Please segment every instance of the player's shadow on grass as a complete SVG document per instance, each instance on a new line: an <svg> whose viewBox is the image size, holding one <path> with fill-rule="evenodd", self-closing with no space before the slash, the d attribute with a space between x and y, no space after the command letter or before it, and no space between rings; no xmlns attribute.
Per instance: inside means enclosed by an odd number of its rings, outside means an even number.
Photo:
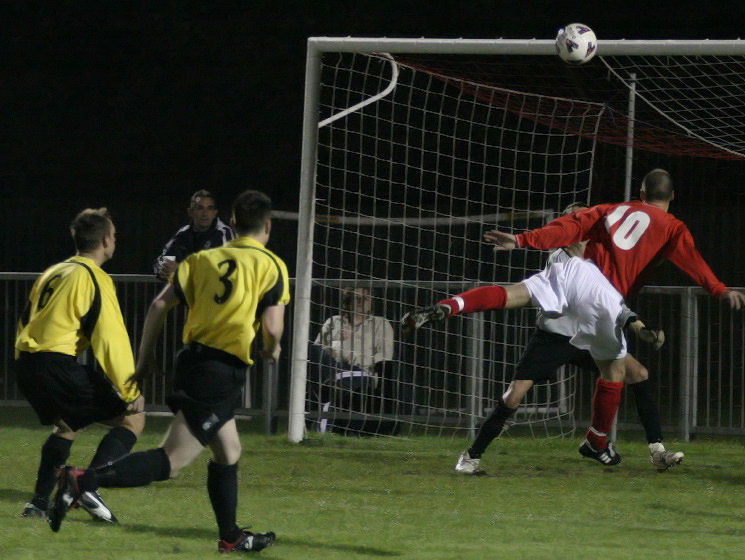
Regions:
<svg viewBox="0 0 745 560"><path fill-rule="evenodd" d="M32 488L28 490L24 490L5 488L0 488L0 501L9 502L25 502L31 497L32 493Z"/></svg>
<svg viewBox="0 0 745 560"><path fill-rule="evenodd" d="M276 545L283 545L283 544L300 546L306 548L316 548L324 550L334 550L368 556L389 557L396 557L402 555L398 552L380 549L368 546L358 545L352 545L336 544L326 541L317 543L312 541L288 538L277 536Z"/></svg>
<svg viewBox="0 0 745 560"><path fill-rule="evenodd" d="M720 472L712 469L706 471L702 471L699 475L700 478L706 478L716 483L740 487L745 485L745 475L733 475L729 469Z"/></svg>
<svg viewBox="0 0 745 560"><path fill-rule="evenodd" d="M678 515L683 514L687 517L691 516L692 517L696 516L708 519L716 518L723 519L730 519L738 521L742 521L745 519L745 515L738 512L734 512L730 514L707 511L700 511L680 508L676 505L674 506L658 503L647 505L646 508L655 511L670 512Z"/></svg>
<svg viewBox="0 0 745 560"><path fill-rule="evenodd" d="M316 548L326 550L337 550L341 552L345 552L371 556L386 557L395 557L401 555L397 552L359 545L334 544L326 541L317 543L307 540L295 539L279 534L275 545L301 546L305 548ZM129 524L123 522L119 525L128 531L139 533L149 533L164 537L175 537L191 539L216 539L216 533L214 528L179 527L157 527L141 524Z"/></svg>
<svg viewBox="0 0 745 560"><path fill-rule="evenodd" d="M120 527L128 531L139 533L150 533L166 537L172 537L202 539L216 539L216 531L214 528L200 527L158 527L150 525L140 524L131 524L121 520Z"/></svg>

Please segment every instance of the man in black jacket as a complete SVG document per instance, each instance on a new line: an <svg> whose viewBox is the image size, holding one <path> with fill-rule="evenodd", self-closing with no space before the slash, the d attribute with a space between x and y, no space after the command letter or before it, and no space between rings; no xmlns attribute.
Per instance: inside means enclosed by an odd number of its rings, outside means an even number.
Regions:
<svg viewBox="0 0 745 560"><path fill-rule="evenodd" d="M191 222L179 229L165 245L153 266L153 271L158 278L165 281L175 269L178 263L190 254L204 249L217 247L234 238L233 230L217 216L218 210L215 199L209 191L202 189L192 195L188 212Z"/></svg>

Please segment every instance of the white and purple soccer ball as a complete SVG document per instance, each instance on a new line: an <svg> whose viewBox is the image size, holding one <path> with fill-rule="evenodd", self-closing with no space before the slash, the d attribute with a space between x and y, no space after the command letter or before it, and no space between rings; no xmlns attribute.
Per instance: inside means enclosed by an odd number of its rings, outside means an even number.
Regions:
<svg viewBox="0 0 745 560"><path fill-rule="evenodd" d="M592 29L588 26L580 23L571 23L559 29L557 35L555 44L557 53L564 62L577 65L586 63L594 57L597 52L597 41L596 36Z"/></svg>

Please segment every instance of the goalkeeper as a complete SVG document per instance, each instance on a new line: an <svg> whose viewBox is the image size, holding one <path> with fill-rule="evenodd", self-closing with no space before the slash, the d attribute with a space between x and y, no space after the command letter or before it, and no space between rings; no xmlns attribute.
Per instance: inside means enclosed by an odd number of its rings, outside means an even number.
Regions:
<svg viewBox="0 0 745 560"><path fill-rule="evenodd" d="M456 473L473 474L477 472L481 456L492 441L500 435L506 422L514 413L534 383L552 379L561 365L571 364L598 375L599 371L588 351L575 348L569 341L576 330L576 321L567 316L549 318L539 312L536 327L517 365L515 376L488 418L484 422L471 446L460 455L455 467ZM639 418L644 428L650 451L650 461L660 472L683 461L684 453L667 451L664 446L658 408L655 403L647 369L628 353L624 359L625 375L624 381L633 392ZM639 338L659 349L665 341L663 332L649 329L626 307L624 312L628 318L623 320ZM586 242L579 242L562 249L555 250L548 258L546 268L557 262L563 262L574 256L582 257ZM605 464L615 464L621 460L610 444L610 452L601 458L593 454L587 455ZM580 203L573 203L563 212L564 216L587 206Z"/></svg>

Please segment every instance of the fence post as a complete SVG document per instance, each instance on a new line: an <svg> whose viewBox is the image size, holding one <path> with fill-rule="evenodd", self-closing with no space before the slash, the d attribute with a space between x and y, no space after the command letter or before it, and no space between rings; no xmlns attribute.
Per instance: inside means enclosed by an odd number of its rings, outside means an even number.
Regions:
<svg viewBox="0 0 745 560"><path fill-rule="evenodd" d="M275 416L275 412L277 399L276 364L271 360L264 359L262 362L263 380L263 391L262 406L264 414L265 426L265 434L270 435L275 434L277 430L277 424Z"/></svg>
<svg viewBox="0 0 745 560"><path fill-rule="evenodd" d="M475 314L468 318L467 337L466 345L467 349L467 396L468 400L469 436L472 440L476 435L476 426L477 420L482 414L483 378L484 314Z"/></svg>
<svg viewBox="0 0 745 560"><path fill-rule="evenodd" d="M687 288L682 291L681 312L680 383L680 413L679 426L680 436L686 441L690 440L691 432L696 423L698 376L698 310L696 294L696 288Z"/></svg>

